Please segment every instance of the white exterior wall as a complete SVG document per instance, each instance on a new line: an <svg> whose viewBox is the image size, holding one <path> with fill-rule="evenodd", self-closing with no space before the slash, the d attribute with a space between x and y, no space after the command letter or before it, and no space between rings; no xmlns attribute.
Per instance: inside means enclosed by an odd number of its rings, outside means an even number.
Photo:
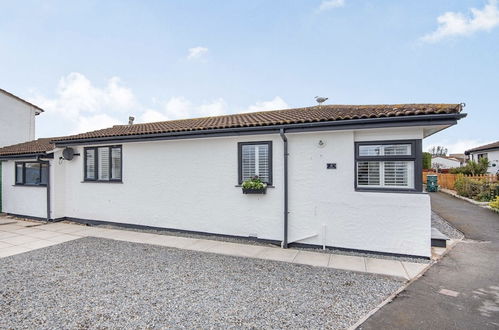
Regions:
<svg viewBox="0 0 499 330"><path fill-rule="evenodd" d="M33 107L12 97L0 92L0 147L24 142L34 140L35 136L35 115L37 110Z"/></svg>
<svg viewBox="0 0 499 330"><path fill-rule="evenodd" d="M495 174L499 173L499 148L498 150L484 151L474 152L470 154L471 160L475 161L476 163L478 160L478 155L481 154L486 154L489 161L489 166L487 172L491 174Z"/></svg>
<svg viewBox="0 0 499 330"><path fill-rule="evenodd" d="M460 161L436 156L438 157L433 157L431 162L432 168L434 168L447 169L460 167L461 165Z"/></svg>
<svg viewBox="0 0 499 330"><path fill-rule="evenodd" d="M41 218L46 218L47 214L46 191L46 186L15 186L15 161L10 160L8 161L2 161L2 212ZM31 161L22 159L22 161Z"/></svg>
<svg viewBox="0 0 499 330"><path fill-rule="evenodd" d="M51 181L56 187L52 192L52 218L65 217L116 222L239 236L255 236L259 238L281 241L283 237L283 143L278 134L268 135L127 143L122 144L123 162L123 183L107 183L83 182L83 147L74 147L81 156L77 156L71 161L52 161ZM409 129L385 129L356 131L341 131L287 134L289 143L289 241L354 249L424 256L430 256L430 200L427 194L417 193L357 192L354 187L354 141L422 138L422 129ZM237 142L273 141L273 187L268 187L266 195L244 195L237 185L238 175ZM19 192L23 189L34 189L33 193L46 193L44 188L17 187L5 193L15 202L6 212L22 214L26 207L40 208L39 214L43 214L45 198L38 196L42 204L27 205L32 199ZM4 168L4 175L14 179L14 167ZM326 163L337 163L337 170L326 170ZM319 147L319 139L326 143L324 147ZM59 159L60 149L55 154L55 159Z"/></svg>

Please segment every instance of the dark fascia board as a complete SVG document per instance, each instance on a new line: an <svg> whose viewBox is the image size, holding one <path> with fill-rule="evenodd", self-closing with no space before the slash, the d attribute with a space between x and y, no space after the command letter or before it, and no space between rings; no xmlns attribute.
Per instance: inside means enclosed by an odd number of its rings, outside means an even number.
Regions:
<svg viewBox="0 0 499 330"><path fill-rule="evenodd" d="M458 114L446 114L424 115L359 119L340 121L335 121L304 123L262 126L213 129L207 130L174 132L153 134L105 137L81 139L77 140L55 140L50 142L55 143L56 147L61 147L75 145L100 144L149 141L160 140L191 139L198 138L266 134L279 133L280 129L284 129L288 133L294 133L314 131L323 131L357 129L385 128L438 125L455 125L458 120L466 116L463 112Z"/></svg>
<svg viewBox="0 0 499 330"><path fill-rule="evenodd" d="M53 159L54 157L53 153L48 154L46 153L29 153L31 154L26 154L8 155L4 155L0 156L0 159L8 160L11 159L13 160L18 159L40 158L44 158Z"/></svg>

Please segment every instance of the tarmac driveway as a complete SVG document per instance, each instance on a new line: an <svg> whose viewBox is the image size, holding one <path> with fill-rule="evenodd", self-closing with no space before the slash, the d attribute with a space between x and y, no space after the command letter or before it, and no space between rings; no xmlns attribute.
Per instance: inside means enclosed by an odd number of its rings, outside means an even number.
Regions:
<svg viewBox="0 0 499 330"><path fill-rule="evenodd" d="M431 193L432 210L465 234L466 240L458 245L447 255L404 291L391 303L385 306L362 325L360 329L499 329L499 214L442 193Z"/></svg>

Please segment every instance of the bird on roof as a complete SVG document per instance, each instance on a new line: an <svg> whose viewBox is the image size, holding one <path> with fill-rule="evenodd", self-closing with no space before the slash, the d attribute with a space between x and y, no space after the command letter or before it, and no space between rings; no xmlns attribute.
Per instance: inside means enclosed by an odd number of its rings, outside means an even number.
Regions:
<svg viewBox="0 0 499 330"><path fill-rule="evenodd" d="M323 97L315 96L315 99L318 104L319 102L319 106L320 105L326 101L327 100L329 99L327 97Z"/></svg>

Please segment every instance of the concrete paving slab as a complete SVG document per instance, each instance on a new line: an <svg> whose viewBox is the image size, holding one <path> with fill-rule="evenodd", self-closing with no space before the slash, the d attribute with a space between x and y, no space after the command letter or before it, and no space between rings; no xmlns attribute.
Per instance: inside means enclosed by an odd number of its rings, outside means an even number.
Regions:
<svg viewBox="0 0 499 330"><path fill-rule="evenodd" d="M0 240L0 249L15 246L9 243L1 242Z"/></svg>
<svg viewBox="0 0 499 330"><path fill-rule="evenodd" d="M298 250L288 249L274 248L270 247L266 247L256 255L256 258L278 261L287 262L292 262L295 258L299 251Z"/></svg>
<svg viewBox="0 0 499 330"><path fill-rule="evenodd" d="M61 234L57 232L53 232L44 230L39 230L41 231L33 232L26 235L37 239L45 239L53 237L60 235Z"/></svg>
<svg viewBox="0 0 499 330"><path fill-rule="evenodd" d="M68 234L62 234L51 238L46 239L48 240L48 241L56 243L60 243L77 239L82 237Z"/></svg>
<svg viewBox="0 0 499 330"><path fill-rule="evenodd" d="M414 278L415 277L420 273L427 267L429 266L429 264L423 263L416 263L403 261L402 264L408 275L410 279Z"/></svg>
<svg viewBox="0 0 499 330"><path fill-rule="evenodd" d="M150 240L149 244L153 244L163 246L175 248L184 248L191 245L200 240L197 239L180 237L179 237L167 235L155 235L158 236Z"/></svg>
<svg viewBox="0 0 499 330"><path fill-rule="evenodd" d="M408 279L408 276L401 262L396 260L380 259L369 258L365 258L366 266L366 271L372 273L382 274L392 276L400 277Z"/></svg>
<svg viewBox="0 0 499 330"><path fill-rule="evenodd" d="M45 232L43 230L32 228L27 228L23 227L22 229L18 229L11 232L14 233L21 235L26 235L30 236L32 234L41 233Z"/></svg>
<svg viewBox="0 0 499 330"><path fill-rule="evenodd" d="M31 249L26 247L20 246L13 246L11 247L0 249L0 258L6 257L17 254L27 252L33 250Z"/></svg>
<svg viewBox="0 0 499 330"><path fill-rule="evenodd" d="M47 240L39 239L40 240L35 240L19 245L20 246L32 249L37 249L58 244L59 243L52 242Z"/></svg>
<svg viewBox="0 0 499 330"><path fill-rule="evenodd" d="M199 239L192 241L192 244L187 245L183 248L190 250L205 252L210 248L220 243L219 241L207 240L202 239Z"/></svg>
<svg viewBox="0 0 499 330"><path fill-rule="evenodd" d="M17 230L26 228L26 227L18 225L19 224L9 224L5 225L0 225L0 231L5 232L11 232Z"/></svg>
<svg viewBox="0 0 499 330"><path fill-rule="evenodd" d="M0 231L0 240L6 238L14 237L16 236L20 236L20 235L10 232L4 232Z"/></svg>
<svg viewBox="0 0 499 330"><path fill-rule="evenodd" d="M329 262L328 267L333 268L345 270L355 271L362 272L366 272L366 267L364 257L353 256L341 255L331 255Z"/></svg>
<svg viewBox="0 0 499 330"><path fill-rule="evenodd" d="M1 239L0 241L6 243L8 243L14 245L19 245L33 240L33 238L29 236L23 235L15 235L17 236Z"/></svg>
<svg viewBox="0 0 499 330"><path fill-rule="evenodd" d="M308 265L322 267L327 267L329 262L330 255L325 253L318 253L306 251L299 251L293 261L295 263Z"/></svg>
<svg viewBox="0 0 499 330"><path fill-rule="evenodd" d="M219 242L205 250L208 252L220 254L244 257L254 257L261 252L262 252L265 247L261 246L241 244L226 242Z"/></svg>

